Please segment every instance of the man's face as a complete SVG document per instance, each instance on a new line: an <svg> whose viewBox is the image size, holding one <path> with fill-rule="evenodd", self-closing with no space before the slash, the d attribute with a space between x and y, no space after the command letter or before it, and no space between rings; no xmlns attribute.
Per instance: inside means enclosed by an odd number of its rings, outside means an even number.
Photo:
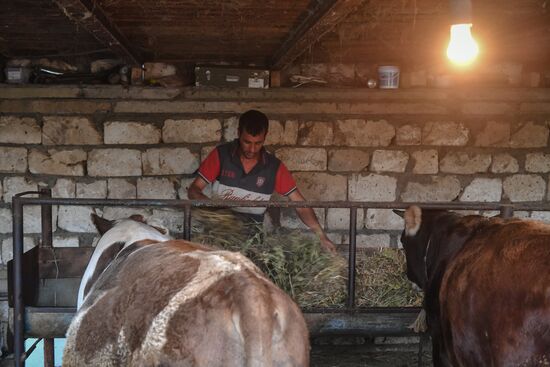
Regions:
<svg viewBox="0 0 550 367"><path fill-rule="evenodd" d="M252 135L243 130L243 131L239 133L239 139L241 154L247 159L258 159L260 151L265 141L266 132L263 132L255 136Z"/></svg>

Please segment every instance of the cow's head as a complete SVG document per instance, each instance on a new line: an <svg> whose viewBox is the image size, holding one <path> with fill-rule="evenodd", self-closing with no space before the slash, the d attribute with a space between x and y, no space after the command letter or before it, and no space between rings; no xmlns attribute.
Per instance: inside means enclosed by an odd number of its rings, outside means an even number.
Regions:
<svg viewBox="0 0 550 367"><path fill-rule="evenodd" d="M428 246L429 234L424 228L422 210L417 206L411 206L405 211L393 211L404 218L405 226L402 234L401 239L405 252L407 264L407 278L424 290L427 281L426 268L426 251Z"/></svg>

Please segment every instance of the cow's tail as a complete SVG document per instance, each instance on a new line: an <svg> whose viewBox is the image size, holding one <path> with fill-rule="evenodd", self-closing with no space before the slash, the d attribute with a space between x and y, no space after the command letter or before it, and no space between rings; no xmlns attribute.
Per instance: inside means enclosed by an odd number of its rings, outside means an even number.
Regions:
<svg viewBox="0 0 550 367"><path fill-rule="evenodd" d="M245 367L293 366L300 367L309 366L309 340L307 327L299 307L283 292L265 279L260 278L255 282L249 282L242 294L240 325L242 339L244 343Z"/></svg>
<svg viewBox="0 0 550 367"><path fill-rule="evenodd" d="M277 317L274 304L269 287L261 286L256 285L247 285L245 290L242 294L242 301L239 315L241 337L244 344L245 367L271 367L273 364L273 339L278 336L273 334L279 332L280 329L277 324Z"/></svg>

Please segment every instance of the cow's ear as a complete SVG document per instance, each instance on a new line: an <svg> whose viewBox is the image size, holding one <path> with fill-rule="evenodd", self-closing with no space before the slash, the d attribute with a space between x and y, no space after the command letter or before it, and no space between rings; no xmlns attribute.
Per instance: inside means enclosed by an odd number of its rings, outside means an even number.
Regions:
<svg viewBox="0 0 550 367"><path fill-rule="evenodd" d="M97 214L93 213L92 212L91 217L91 218L99 233L102 235L114 226L114 221L111 221L98 216Z"/></svg>
<svg viewBox="0 0 550 367"><path fill-rule="evenodd" d="M417 206L411 206L406 210L404 214L405 226L405 234L408 236L413 236L417 233L420 228L421 222L421 218L422 214L421 209Z"/></svg>
<svg viewBox="0 0 550 367"><path fill-rule="evenodd" d="M402 218L404 218L405 212L404 210L400 210L394 209L393 212Z"/></svg>

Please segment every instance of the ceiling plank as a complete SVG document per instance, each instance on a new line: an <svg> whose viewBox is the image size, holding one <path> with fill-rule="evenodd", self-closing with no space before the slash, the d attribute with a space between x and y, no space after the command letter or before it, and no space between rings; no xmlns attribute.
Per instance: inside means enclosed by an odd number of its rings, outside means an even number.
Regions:
<svg viewBox="0 0 550 367"><path fill-rule="evenodd" d="M309 10L307 15L300 24L290 31L289 35L272 57L270 64L273 69L283 69L291 63L310 47L341 22L352 12L365 2L363 0L316 0L313 9Z"/></svg>
<svg viewBox="0 0 550 367"><path fill-rule="evenodd" d="M63 12L70 20L83 27L99 41L107 46L127 63L133 65L143 65L142 57L129 46L129 42L126 38L109 19L98 4L93 0L52 0Z"/></svg>

